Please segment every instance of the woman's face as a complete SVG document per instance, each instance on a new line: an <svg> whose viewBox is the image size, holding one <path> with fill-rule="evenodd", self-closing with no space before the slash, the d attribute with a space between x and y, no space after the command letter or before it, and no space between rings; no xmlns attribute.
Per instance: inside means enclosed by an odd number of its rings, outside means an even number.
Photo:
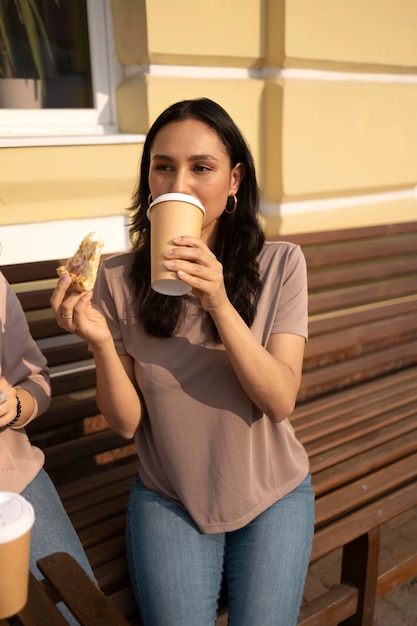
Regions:
<svg viewBox="0 0 417 626"><path fill-rule="evenodd" d="M209 246L214 244L217 223L226 206L228 196L236 194L244 174L243 165L239 163L232 169L229 157L216 132L204 123L193 119L169 123L157 133L151 147L150 154L149 186L153 199L165 193L173 192L189 194L200 200L206 211L203 225L202 238Z"/></svg>

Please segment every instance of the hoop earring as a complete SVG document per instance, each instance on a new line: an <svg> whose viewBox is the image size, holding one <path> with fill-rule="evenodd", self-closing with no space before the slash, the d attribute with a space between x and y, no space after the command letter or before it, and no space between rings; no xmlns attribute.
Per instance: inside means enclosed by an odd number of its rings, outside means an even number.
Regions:
<svg viewBox="0 0 417 626"><path fill-rule="evenodd" d="M238 203L236 195L233 195L228 197L228 200L226 205L225 212L226 213L229 215L230 215L234 214L237 208L237 203ZM228 208L229 201L232 197L233 199L234 204L232 209L231 210L229 209Z"/></svg>
<svg viewBox="0 0 417 626"><path fill-rule="evenodd" d="M152 199L152 193L149 193L148 198L148 207L149 207L153 200Z"/></svg>

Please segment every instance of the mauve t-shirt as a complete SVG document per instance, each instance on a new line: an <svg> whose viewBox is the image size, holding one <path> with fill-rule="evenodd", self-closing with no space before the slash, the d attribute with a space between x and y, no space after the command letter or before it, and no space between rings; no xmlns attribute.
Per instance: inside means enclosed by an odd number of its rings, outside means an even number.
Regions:
<svg viewBox="0 0 417 626"><path fill-rule="evenodd" d="M127 253L103 261L95 287L95 300L107 318L119 355L129 354L135 362L135 377L147 410L135 435L139 475L146 486L181 504L189 513L203 533L231 532L242 527L301 483L309 471L308 457L302 445L296 438L290 420L275 422L257 408L240 385L223 345L213 343L207 330L207 314L203 311L197 298L187 295L185 319L175 336L162 338L149 335L136 319L133 292L129 282L129 272L133 254ZM263 288L251 330L262 345L266 347L271 333L291 333L307 337L307 285L305 260L299 246L284 242L266 242L259 256Z"/></svg>
<svg viewBox="0 0 417 626"><path fill-rule="evenodd" d="M49 373L46 360L30 334L28 324L18 298L0 270L0 376L4 377L10 385L25 389L32 395L34 402L34 409L26 424L45 411L50 403L50 392ZM17 424L11 427L7 426L0 428L0 490L21 493L38 473L44 464L44 454L37 446L32 446L24 428Z"/></svg>

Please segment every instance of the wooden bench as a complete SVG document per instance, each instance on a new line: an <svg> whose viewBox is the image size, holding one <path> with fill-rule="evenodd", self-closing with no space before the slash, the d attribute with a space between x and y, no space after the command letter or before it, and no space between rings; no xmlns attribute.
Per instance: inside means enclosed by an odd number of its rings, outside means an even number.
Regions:
<svg viewBox="0 0 417 626"><path fill-rule="evenodd" d="M381 525L417 505L417 223L413 223L292 236L291 240L301 245L307 259L309 283L310 340L306 347L303 379L297 408L291 420L309 455L316 498L316 525L311 561L315 562L337 548L343 547L339 585L302 608L299 625L327 624L372 625L375 599L417 573L417 541L410 545L404 555L393 555L392 562L379 563Z"/></svg>
<svg viewBox="0 0 417 626"><path fill-rule="evenodd" d="M404 554L395 554L390 562L379 561L381 525L417 506L417 222L278 237L301 244L308 263L310 327L310 339L307 345L302 385L292 423L309 454L316 497L316 526L311 560L313 564L336 549L343 549L339 583L326 593L303 604L298 626L337 624L371 626L375 599L417 573L417 542L412 543ZM26 312L32 333L50 362L53 394L51 409L27 428L33 442L45 450L48 469L85 547L101 587L132 624L140 624L129 584L124 551L124 521L128 494L136 463L133 446L107 429L95 405L95 373L91 356L82 342L58 329L49 307L49 296L56 282L55 269L61 260L1 267L4 274L14 286Z"/></svg>

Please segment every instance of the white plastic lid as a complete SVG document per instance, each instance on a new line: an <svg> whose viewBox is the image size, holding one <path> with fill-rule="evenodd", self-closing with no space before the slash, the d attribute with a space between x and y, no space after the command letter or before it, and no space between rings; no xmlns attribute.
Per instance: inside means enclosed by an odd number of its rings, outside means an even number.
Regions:
<svg viewBox="0 0 417 626"><path fill-rule="evenodd" d="M34 522L35 518L34 510L31 504L21 495L11 492L0 492L0 543L6 543L23 535L31 528Z"/></svg>
<svg viewBox="0 0 417 626"><path fill-rule="evenodd" d="M147 210L146 216L150 219L150 211L153 206L162 202L169 201L180 201L195 205L205 214L205 209L201 202L196 198L190 195L181 193L176 193L171 193L163 194L157 197L150 205Z"/></svg>

